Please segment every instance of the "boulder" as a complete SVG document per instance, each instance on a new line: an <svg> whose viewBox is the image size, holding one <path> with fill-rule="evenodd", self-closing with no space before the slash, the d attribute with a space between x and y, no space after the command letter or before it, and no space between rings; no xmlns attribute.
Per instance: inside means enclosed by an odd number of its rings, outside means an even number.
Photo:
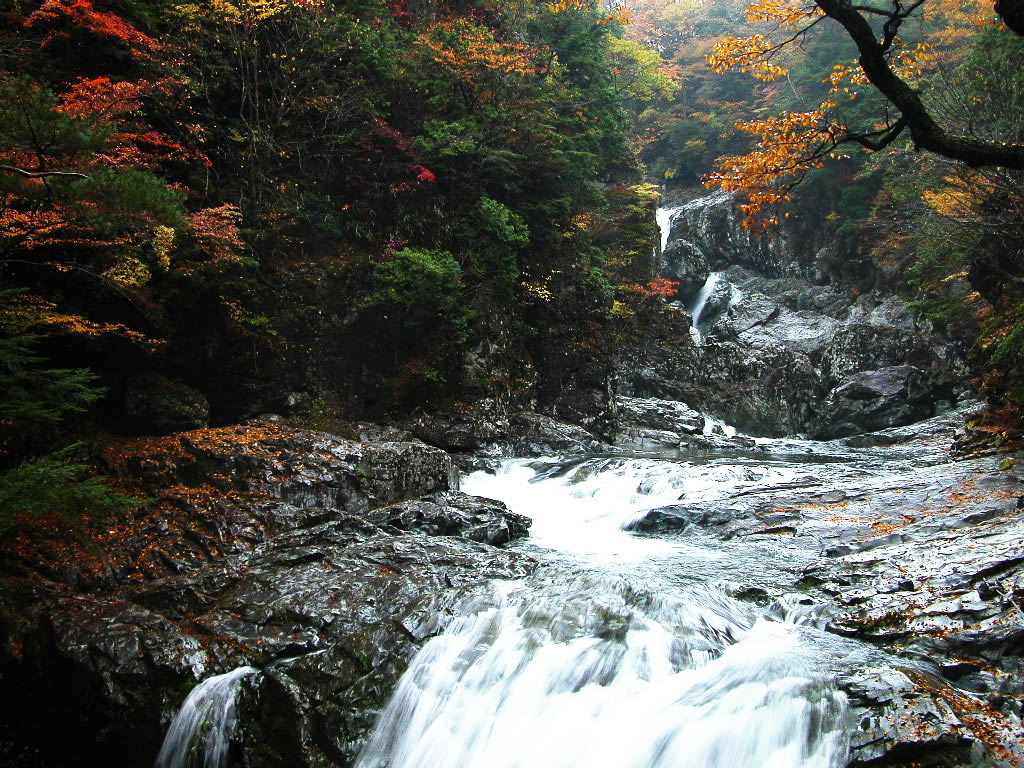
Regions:
<svg viewBox="0 0 1024 768"><path fill-rule="evenodd" d="M484 400L461 408L424 413L410 425L410 431L420 440L448 451L463 452L482 450L507 440L509 436L509 425L507 412L503 405L493 400Z"/></svg>
<svg viewBox="0 0 1024 768"><path fill-rule="evenodd" d="M621 426L628 428L644 428L675 433L698 433L703 430L705 421L703 415L681 402L654 398L639 398L620 396L618 401Z"/></svg>
<svg viewBox="0 0 1024 768"><path fill-rule="evenodd" d="M707 262L699 248L686 239L676 239L669 242L662 254L659 267L659 276L679 283L677 294L685 301L691 300L705 284L710 272Z"/></svg>
<svg viewBox="0 0 1024 768"><path fill-rule="evenodd" d="M831 439L850 436L859 432L869 432L906 425L933 416L935 405L923 372L914 366L903 365L852 374L829 393L816 426L815 435L820 439Z"/></svg>
<svg viewBox="0 0 1024 768"><path fill-rule="evenodd" d="M376 509L367 514L367 519L389 531L416 533L438 536L453 536L487 544L501 545L527 535L532 520L511 512L502 502L453 491L447 491L429 495L417 500L403 502Z"/></svg>
<svg viewBox="0 0 1024 768"><path fill-rule="evenodd" d="M581 454L598 452L608 449L606 445L593 434L579 426L565 423L546 415L528 412L523 412L511 417L511 439L509 446L513 455L520 456L535 456L552 453L562 453Z"/></svg>
<svg viewBox="0 0 1024 768"><path fill-rule="evenodd" d="M130 426L141 433L162 435L206 427L209 422L209 403L203 394L184 383L150 372L130 377L126 383L124 402L124 415Z"/></svg>

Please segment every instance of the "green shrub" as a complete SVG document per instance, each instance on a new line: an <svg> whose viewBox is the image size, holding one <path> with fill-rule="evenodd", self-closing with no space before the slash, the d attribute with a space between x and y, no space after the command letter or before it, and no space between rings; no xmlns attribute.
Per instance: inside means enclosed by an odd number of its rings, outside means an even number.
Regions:
<svg viewBox="0 0 1024 768"><path fill-rule="evenodd" d="M87 466L71 459L82 444L73 444L51 455L0 474L0 537L5 536L20 523L29 523L36 519L55 514L66 520L74 527L79 527L83 518L100 519L136 506L142 501L112 492L103 477L91 476Z"/></svg>

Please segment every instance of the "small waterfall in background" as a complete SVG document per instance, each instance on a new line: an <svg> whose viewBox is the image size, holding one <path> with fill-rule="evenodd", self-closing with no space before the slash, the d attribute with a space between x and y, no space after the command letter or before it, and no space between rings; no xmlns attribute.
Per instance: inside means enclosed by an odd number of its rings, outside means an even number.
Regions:
<svg viewBox="0 0 1024 768"><path fill-rule="evenodd" d="M700 332L700 328L710 305L713 303L713 311L709 318L713 321L726 313L743 299L743 291L730 282L724 272L711 272L706 281L694 298L689 310L692 320L692 328Z"/></svg>
<svg viewBox="0 0 1024 768"><path fill-rule="evenodd" d="M244 678L257 672L256 668L245 666L224 674L208 678L200 683L190 692L170 725L155 764L155 768L222 768L226 759L230 738L237 724L236 709L236 697Z"/></svg>
<svg viewBox="0 0 1024 768"><path fill-rule="evenodd" d="M656 218L661 238L661 251L664 252L667 246L671 230L672 220L678 208L658 208L656 214Z"/></svg>
<svg viewBox="0 0 1024 768"><path fill-rule="evenodd" d="M714 290L722 279L721 273L711 273L706 281L694 299L690 312L694 329L699 326L701 317L709 299Z"/></svg>

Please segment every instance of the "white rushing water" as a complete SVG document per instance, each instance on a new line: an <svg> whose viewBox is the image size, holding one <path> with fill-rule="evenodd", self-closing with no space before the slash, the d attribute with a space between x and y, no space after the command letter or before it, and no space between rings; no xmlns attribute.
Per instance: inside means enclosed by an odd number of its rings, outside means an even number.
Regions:
<svg viewBox="0 0 1024 768"><path fill-rule="evenodd" d="M220 768L225 764L231 736L237 724L236 713L236 699L238 691L244 678L257 672L256 668L245 666L224 674L211 677L201 682L190 692L170 725L155 764L155 768Z"/></svg>
<svg viewBox="0 0 1024 768"><path fill-rule="evenodd" d="M701 317L709 299L714 291L724 278L721 272L711 272L705 283L698 292L691 305L690 312L692 319L692 324L694 328L699 328Z"/></svg>
<svg viewBox="0 0 1024 768"><path fill-rule="evenodd" d="M710 583L665 590L637 580L623 563L649 558L662 570L669 562L721 556L665 539L635 536L622 529L651 508L685 500L715 499L745 484L771 484L794 479L802 470L792 465L699 464L640 459L591 459L573 464L504 460L496 473L477 472L464 479L464 490L504 500L513 510L533 518L532 544L551 550L551 565L522 582L493 584L493 594L450 624L443 634L427 642L414 659L359 757L357 768L562 768L575 764L595 768L831 768L842 764L846 755L845 697L835 690L814 651L806 647L796 624L776 621ZM581 567L566 568L566 557Z"/></svg>
<svg viewBox="0 0 1024 768"><path fill-rule="evenodd" d="M667 246L671 230L672 219L679 208L658 208L656 214L656 219L661 238L661 250L663 253Z"/></svg>

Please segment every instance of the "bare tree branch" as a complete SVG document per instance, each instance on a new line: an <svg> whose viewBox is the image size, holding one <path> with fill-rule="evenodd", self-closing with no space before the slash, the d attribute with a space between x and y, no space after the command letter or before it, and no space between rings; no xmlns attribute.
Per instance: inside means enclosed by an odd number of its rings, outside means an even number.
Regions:
<svg viewBox="0 0 1024 768"><path fill-rule="evenodd" d="M4 171L16 174L26 178L33 179L50 177L73 178L87 179L90 177L85 174L74 172L50 171L31 171L13 166L5 165L0 165L0 171Z"/></svg>

